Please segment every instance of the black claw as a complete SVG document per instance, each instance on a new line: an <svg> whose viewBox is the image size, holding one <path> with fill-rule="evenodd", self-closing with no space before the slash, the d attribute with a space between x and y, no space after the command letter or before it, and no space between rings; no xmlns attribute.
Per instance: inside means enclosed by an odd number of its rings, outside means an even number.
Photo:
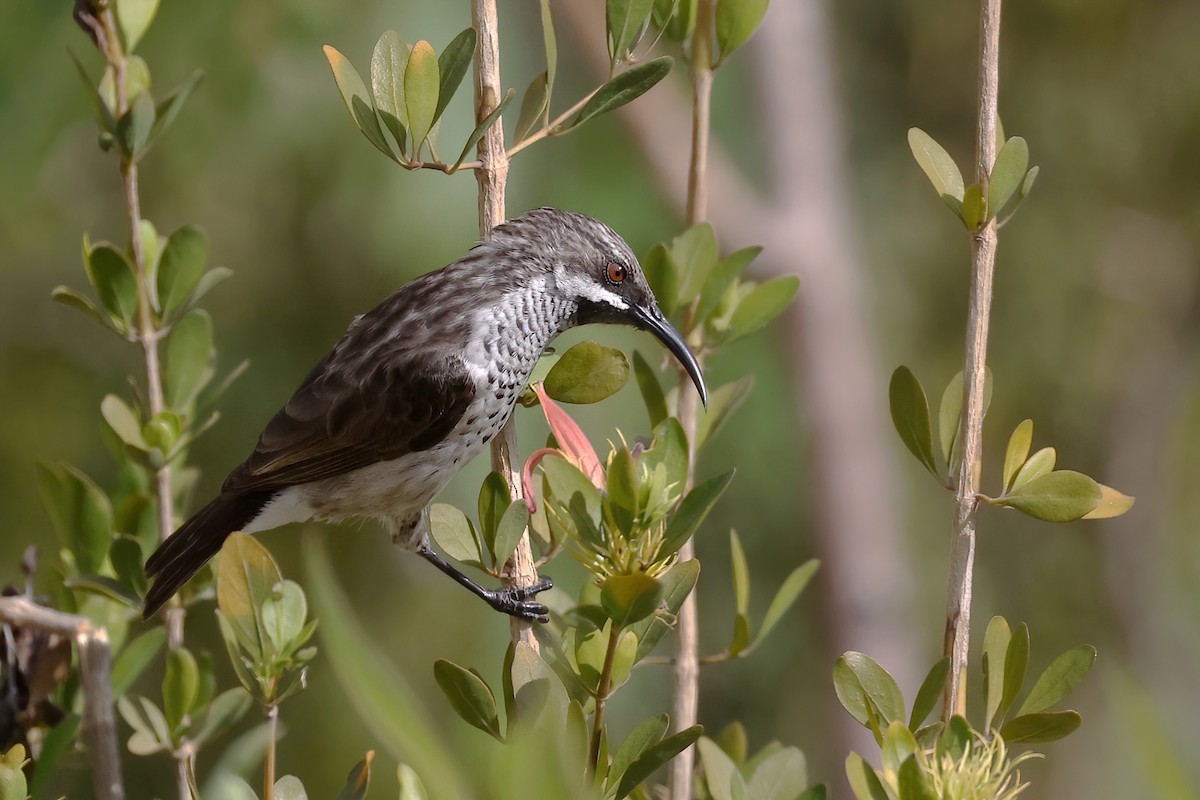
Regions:
<svg viewBox="0 0 1200 800"><path fill-rule="evenodd" d="M494 609L521 619L545 623L549 622L549 609L543 604L529 601L537 594L553 587L553 580L545 578L531 587L515 587L487 592L485 598Z"/></svg>

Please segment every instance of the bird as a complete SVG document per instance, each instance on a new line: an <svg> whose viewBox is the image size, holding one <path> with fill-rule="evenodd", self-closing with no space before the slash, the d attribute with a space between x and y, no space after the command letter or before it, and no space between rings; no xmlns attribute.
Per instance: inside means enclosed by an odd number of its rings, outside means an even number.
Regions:
<svg viewBox="0 0 1200 800"><path fill-rule="evenodd" d="M380 521L401 548L416 552L497 610L518 618L546 622L549 610L535 596L553 585L547 578L531 587L486 589L450 564L430 544L427 506L458 470L482 451L506 424L535 366L557 334L588 323L624 324L651 332L679 362L706 404L707 392L699 363L679 331L666 319L634 253L618 233L592 216L551 208L537 208L505 222L453 263L412 280L365 314L356 317L329 353L315 366L280 411L267 423L250 455L227 475L217 496L165 538L144 566L152 583L145 598L143 618L148 619L212 558L232 532L255 533L295 522L373 518Z"/></svg>

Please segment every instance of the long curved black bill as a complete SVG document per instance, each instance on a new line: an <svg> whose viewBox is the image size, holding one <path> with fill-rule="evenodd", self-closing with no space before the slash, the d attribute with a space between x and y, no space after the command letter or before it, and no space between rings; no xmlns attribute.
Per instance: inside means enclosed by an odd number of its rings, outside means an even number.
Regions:
<svg viewBox="0 0 1200 800"><path fill-rule="evenodd" d="M675 327L666 319L657 305L646 308L634 304L631 312L637 321L638 326L654 334L676 358L686 371L696 387L702 404L707 408L707 392L700 366L685 340Z"/></svg>

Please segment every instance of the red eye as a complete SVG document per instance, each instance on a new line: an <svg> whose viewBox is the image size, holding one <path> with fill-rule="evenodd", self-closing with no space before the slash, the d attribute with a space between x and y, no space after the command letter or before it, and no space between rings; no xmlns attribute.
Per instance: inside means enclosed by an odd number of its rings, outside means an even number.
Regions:
<svg viewBox="0 0 1200 800"><path fill-rule="evenodd" d="M625 267L616 263L609 263L606 274L608 281L614 284L620 284L626 279L627 271Z"/></svg>

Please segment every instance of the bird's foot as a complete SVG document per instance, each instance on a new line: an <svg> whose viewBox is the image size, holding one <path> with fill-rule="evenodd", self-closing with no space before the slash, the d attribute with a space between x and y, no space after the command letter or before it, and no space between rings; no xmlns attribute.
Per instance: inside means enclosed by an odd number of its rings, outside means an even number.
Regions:
<svg viewBox="0 0 1200 800"><path fill-rule="evenodd" d="M543 604L531 600L538 594L553 587L553 580L544 577L540 582L528 587L513 587L487 591L480 596L496 610L524 620L545 623L549 622L549 609Z"/></svg>

